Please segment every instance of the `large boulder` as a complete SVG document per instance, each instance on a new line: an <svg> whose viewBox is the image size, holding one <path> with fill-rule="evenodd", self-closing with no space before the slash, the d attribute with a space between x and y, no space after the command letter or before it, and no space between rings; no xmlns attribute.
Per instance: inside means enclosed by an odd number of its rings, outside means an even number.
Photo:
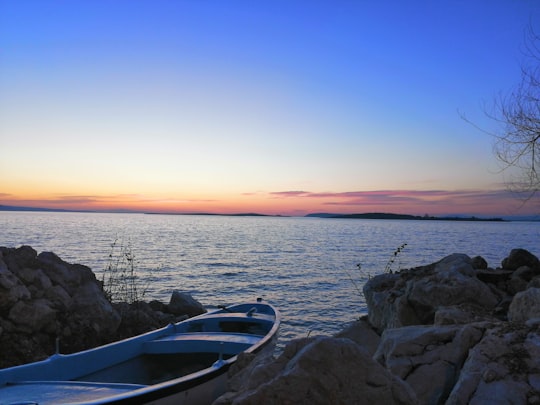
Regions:
<svg viewBox="0 0 540 405"><path fill-rule="evenodd" d="M174 291L171 295L170 301L168 305L168 312L178 316L182 315L186 315L190 317L202 314L206 312L206 310L203 305L191 296L191 294L178 291Z"/></svg>
<svg viewBox="0 0 540 405"><path fill-rule="evenodd" d="M534 255L528 251L520 248L521 249L512 249L508 257L504 258L501 264L503 269L510 270L516 270L522 266L526 266L534 270L538 275L540 272L540 260Z"/></svg>
<svg viewBox="0 0 540 405"><path fill-rule="evenodd" d="M0 247L0 368L43 359L54 353L56 339L60 339L60 349L62 353L69 353L86 349L144 332L205 312L203 306L188 294L174 293L169 305L155 302L150 305L143 302L125 303L111 303L92 270L84 265L68 263L52 252L38 253L28 245L17 248ZM180 316L170 313L169 307L178 312Z"/></svg>
<svg viewBox="0 0 540 405"><path fill-rule="evenodd" d="M10 310L12 306L20 300L27 300L31 298L31 294L27 287L18 279L8 267L4 260L4 255L0 251L0 314L6 315L6 313Z"/></svg>
<svg viewBox="0 0 540 405"><path fill-rule="evenodd" d="M36 257L39 265L52 282L53 284L62 286L71 296L82 284L91 283L99 284L94 274L90 268L86 266L78 264L71 264L58 257L55 253L49 252L42 252Z"/></svg>
<svg viewBox="0 0 540 405"><path fill-rule="evenodd" d="M494 325L486 331L482 340L471 349L457 381L446 402L447 405L476 404L540 404L540 339L538 333L538 325L528 327L524 325L520 326L506 323L500 323Z"/></svg>
<svg viewBox="0 0 540 405"><path fill-rule="evenodd" d="M347 338L353 341L367 350L370 355L373 355L376 351L379 345L381 338L369 324L365 318L362 318L350 324L338 333L333 336L337 338Z"/></svg>
<svg viewBox="0 0 540 405"><path fill-rule="evenodd" d="M486 326L481 324L471 324L473 325L429 326L410 326L397 329L386 329L382 335L380 344L374 358L395 375L399 377L409 384L415 392L420 404L436 404L443 403L453 387L458 378L460 369L467 356L469 349L475 345L481 338Z"/></svg>
<svg viewBox="0 0 540 405"><path fill-rule="evenodd" d="M120 315L106 298L101 289L96 283L86 282L74 290L72 298L71 311L77 314L82 315L85 319L99 336L109 336L115 333L121 321Z"/></svg>
<svg viewBox="0 0 540 405"><path fill-rule="evenodd" d="M417 404L418 402L412 389L399 378L393 375L373 359L367 351L349 339L325 337L303 339L291 342L277 359L262 366L258 363L253 369L249 369L241 375L242 383L237 393L231 392L218 399L213 405L233 404L237 405L246 404L365 404Z"/></svg>
<svg viewBox="0 0 540 405"><path fill-rule="evenodd" d="M465 305L474 306L489 311L495 308L500 299L488 286L477 278L471 260L467 255L459 254L453 254L434 264L404 271L394 274L385 274L373 277L365 285L363 290L368 307L370 323L379 331L386 329L418 324L434 324L436 311L443 307Z"/></svg>
<svg viewBox="0 0 540 405"><path fill-rule="evenodd" d="M519 293L514 296L508 310L508 320L514 322L519 322L524 323L530 319L540 318L540 288L529 288Z"/></svg>
<svg viewBox="0 0 540 405"><path fill-rule="evenodd" d="M8 317L21 331L26 332L40 331L47 328L49 332L53 333L57 330L55 329L56 311L51 306L49 301L41 299L30 301L18 301L10 310Z"/></svg>

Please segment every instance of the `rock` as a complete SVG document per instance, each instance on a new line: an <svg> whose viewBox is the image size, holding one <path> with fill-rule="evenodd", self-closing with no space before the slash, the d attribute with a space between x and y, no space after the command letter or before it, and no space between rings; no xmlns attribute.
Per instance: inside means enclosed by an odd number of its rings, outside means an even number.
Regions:
<svg viewBox="0 0 540 405"><path fill-rule="evenodd" d="M155 301L154 304L139 301L130 304L125 302L116 303L112 304L115 309L121 316L121 323L119 328L120 332L116 337L121 339L140 334L163 326L172 323L187 319L187 316L180 317L176 317L172 314L152 309L157 305ZM162 304L158 307L163 309L166 305Z"/></svg>
<svg viewBox="0 0 540 405"><path fill-rule="evenodd" d="M206 312L206 310L201 303L196 300L188 293L183 293L178 291L174 291L171 296L170 301L167 307L168 311L169 312L175 315L183 315L187 314L190 318L191 317L202 314Z"/></svg>
<svg viewBox="0 0 540 405"><path fill-rule="evenodd" d="M530 319L536 318L540 317L540 288L528 288L528 289L515 295L508 310L508 320L512 322L518 322L523 323Z"/></svg>
<svg viewBox="0 0 540 405"><path fill-rule="evenodd" d="M373 355L376 351L380 342L380 337L369 324L366 319L361 319L352 323L343 330L336 334L334 337L339 338L347 338L353 341L367 350L370 355Z"/></svg>
<svg viewBox="0 0 540 405"><path fill-rule="evenodd" d="M418 404L414 393L409 386L372 359L367 351L349 339L325 337L303 339L291 342L276 360L265 366L270 371L260 372L260 365L251 370L251 374L243 375L243 389L236 395L229 393L215 401L214 405L235 404L352 404Z"/></svg>
<svg viewBox="0 0 540 405"><path fill-rule="evenodd" d="M231 368L228 373L229 377L228 383L229 391L217 400L217 403L230 404L239 393L254 389L272 379L282 368L282 364L277 362L270 351L266 351L260 354L250 353L241 353L238 357L237 361ZM286 348L282 356L288 358L285 352L293 353L293 350ZM289 344L295 346L296 341Z"/></svg>
<svg viewBox="0 0 540 405"><path fill-rule="evenodd" d="M498 270L490 269L484 270L477 270L476 275L478 279L486 283L491 283L496 285L500 283L506 283L510 278L513 272L509 270L505 270L497 269Z"/></svg>
<svg viewBox="0 0 540 405"><path fill-rule="evenodd" d="M71 310L80 314L84 314L84 318L93 325L96 332L102 335L113 335L119 327L121 321L121 317L106 298L98 284L90 282L86 282L73 291Z"/></svg>
<svg viewBox="0 0 540 405"><path fill-rule="evenodd" d="M47 289L44 293L44 297L52 303L53 307L61 311L67 311L71 308L73 300L65 290L60 285L56 285Z"/></svg>
<svg viewBox="0 0 540 405"><path fill-rule="evenodd" d="M406 320L404 312L400 315L397 313L399 309L398 307L406 285L406 280L402 279L401 274L382 274L371 278L365 285L363 289L363 293L368 306L368 317L369 323L381 332L386 328L400 327L404 324L411 324L420 322L411 310L411 320Z"/></svg>
<svg viewBox="0 0 540 405"><path fill-rule="evenodd" d="M531 279L535 276L535 272L530 267L526 266L521 266L514 271L511 278L518 277L522 279L527 282L531 281Z"/></svg>
<svg viewBox="0 0 540 405"><path fill-rule="evenodd" d="M486 260L482 257L480 256L476 256L472 258L471 263L472 267L475 269L484 269L484 270L488 268L488 264Z"/></svg>
<svg viewBox="0 0 540 405"><path fill-rule="evenodd" d="M10 269L10 271L16 275L20 269L25 268L31 268L35 267L36 257L37 259L37 253L34 249L29 246L22 246L19 248L1 248L3 257L5 262Z"/></svg>
<svg viewBox="0 0 540 405"><path fill-rule="evenodd" d="M76 289L82 284L87 282L99 284L93 272L86 266L78 264L71 264L64 261L55 254L51 252L42 252L37 257L38 262L47 276L49 277L53 284L62 286L70 295L73 295Z"/></svg>
<svg viewBox="0 0 540 405"><path fill-rule="evenodd" d="M277 359L242 357L242 362L254 361L232 377L231 391L219 399L215 404L302 403L395 403L411 401L426 404L540 403L540 288L540 277L521 260L521 265L510 270L492 270L480 259L471 260L467 255L454 254L430 265L371 278L364 288L369 317L353 323L333 338L311 338L291 342ZM387 383L396 377L401 395L388 394ZM387 375L371 364L372 359L385 368ZM508 293L524 286L529 288L513 296ZM362 373L372 377L369 381ZM379 337L374 328L383 334Z"/></svg>
<svg viewBox="0 0 540 405"><path fill-rule="evenodd" d="M0 314L6 314L17 301L22 300L27 300L31 298L31 293L26 287L10 270L4 260L0 259Z"/></svg>
<svg viewBox="0 0 540 405"><path fill-rule="evenodd" d="M476 306L466 305L462 305L441 307L436 310L434 318L434 325L448 325L465 324L486 321L497 321L498 319L493 315L491 310L487 311L483 308Z"/></svg>
<svg viewBox="0 0 540 405"><path fill-rule="evenodd" d="M528 282L522 278L513 275L507 283L507 290L509 294L514 295L527 289Z"/></svg>
<svg viewBox="0 0 540 405"><path fill-rule="evenodd" d="M499 323L486 330L484 335L480 342L470 349L469 354L461 371L459 377L446 402L447 405L470 404L527 404L527 399L539 394L540 349L540 341L537 330L531 330L526 327L515 327L510 324Z"/></svg>
<svg viewBox="0 0 540 405"><path fill-rule="evenodd" d="M502 268L508 270L514 271L523 266L526 266L534 270L536 274L540 274L540 260L536 256L532 254L528 251L524 249L512 249L508 257L504 258L502 262Z"/></svg>
<svg viewBox="0 0 540 405"><path fill-rule="evenodd" d="M45 290L52 287L52 282L41 269L23 268L19 270L18 275L19 279L27 285L30 284L35 286L39 290Z"/></svg>
<svg viewBox="0 0 540 405"><path fill-rule="evenodd" d="M377 351L373 357L395 375L401 378L411 386L421 404L436 404L443 403L453 387L459 375L459 371L468 353L469 349L481 339L485 327L474 325L458 326L410 326L397 329L386 329L382 335L380 344Z"/></svg>
<svg viewBox="0 0 540 405"><path fill-rule="evenodd" d="M396 274L386 274L374 277L366 283L363 289L369 311L369 322L379 331L390 328L419 324L434 324L435 314L439 308L448 306L465 305L475 306L490 310L495 308L499 299L486 284L476 278L476 273L471 264L471 260L467 255L453 254L432 265L404 271Z"/></svg>
<svg viewBox="0 0 540 405"><path fill-rule="evenodd" d="M55 339L60 336L62 353L69 353L86 349L131 336L184 319L188 315L176 316L167 312L168 305L155 302L151 305L140 302L125 305L128 309L123 318L107 298L100 283L90 268L79 264L69 264L50 251L39 254L28 245L17 248L0 247L0 368L43 359L53 353L55 346ZM191 308L190 313L199 312Z"/></svg>
<svg viewBox="0 0 540 405"><path fill-rule="evenodd" d="M167 310L167 305L157 300L153 300L148 303L151 309L154 311L166 312Z"/></svg>
<svg viewBox="0 0 540 405"><path fill-rule="evenodd" d="M54 332L55 330L56 311L52 308L49 301L42 299L31 301L19 301L13 306L9 312L8 318L23 331L31 332L34 331L40 331L49 327L49 332Z"/></svg>
<svg viewBox="0 0 540 405"><path fill-rule="evenodd" d="M540 276L536 276L527 284L527 288L540 288Z"/></svg>

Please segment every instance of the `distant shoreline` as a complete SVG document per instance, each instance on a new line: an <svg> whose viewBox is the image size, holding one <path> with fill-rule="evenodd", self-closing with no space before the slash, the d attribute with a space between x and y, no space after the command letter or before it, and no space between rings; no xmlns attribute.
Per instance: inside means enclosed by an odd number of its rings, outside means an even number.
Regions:
<svg viewBox="0 0 540 405"><path fill-rule="evenodd" d="M415 215L375 212L370 213L339 214L333 213L312 213L298 217L332 219L356 219L411 220L452 221L475 222L498 222L521 221L527 221L540 222L539 216L528 215L503 218L504 217L493 217L485 218L472 215L461 215L431 216L427 215L421 216ZM234 213L230 214L199 212L178 213L170 212L151 212L128 210L95 211L89 210L76 210L18 206L0 205L0 211L23 212L32 212L85 213L122 213L135 214L158 215L188 215L211 216L250 217L289 217L285 215L276 215L253 213Z"/></svg>
<svg viewBox="0 0 540 405"><path fill-rule="evenodd" d="M481 218L474 216L444 216L440 217L424 215L426 216L419 216L404 214L382 213L373 213L351 214L337 214L318 213L314 214L309 214L305 216L308 217L340 219L381 219L404 220L422 220L457 221L479 221L502 222L507 220L499 217L487 218Z"/></svg>

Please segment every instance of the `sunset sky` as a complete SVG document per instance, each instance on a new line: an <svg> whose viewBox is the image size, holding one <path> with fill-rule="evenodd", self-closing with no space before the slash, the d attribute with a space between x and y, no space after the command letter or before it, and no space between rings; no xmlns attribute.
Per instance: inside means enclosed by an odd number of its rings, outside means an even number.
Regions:
<svg viewBox="0 0 540 405"><path fill-rule="evenodd" d="M256 213L294 215L318 212L362 213L387 212L423 215L527 215L540 213L539 198L526 204L505 188L511 172L500 173L492 148L494 138L485 133L502 129L486 116L496 96L509 92L519 82L525 35L528 24L540 32L540 6L537 0L374 1L230 0L0 0L0 204L52 208L105 210L127 209L160 212Z"/></svg>

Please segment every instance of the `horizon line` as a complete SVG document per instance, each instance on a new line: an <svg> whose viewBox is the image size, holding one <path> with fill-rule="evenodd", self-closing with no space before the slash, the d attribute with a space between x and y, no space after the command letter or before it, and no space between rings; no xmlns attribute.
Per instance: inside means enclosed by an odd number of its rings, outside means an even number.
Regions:
<svg viewBox="0 0 540 405"><path fill-rule="evenodd" d="M387 219L400 219L394 217L412 217L403 219L474 219L484 221L488 220L495 221L505 220L514 221L540 221L540 215L493 215L461 214L450 213L438 215L420 215L389 212L359 212L347 213L315 212L299 215L269 214L253 212L224 213L216 212L172 212L174 211L167 212L136 210L124 208L98 210L53 208L26 206L19 206L0 204L0 211L7 212L45 212L68 213L137 214L153 215L218 216L240 216L263 217L293 217L301 218L306 217L344 219L346 218L357 219L362 219L361 216L395 216ZM371 219L367 217L363 219Z"/></svg>

